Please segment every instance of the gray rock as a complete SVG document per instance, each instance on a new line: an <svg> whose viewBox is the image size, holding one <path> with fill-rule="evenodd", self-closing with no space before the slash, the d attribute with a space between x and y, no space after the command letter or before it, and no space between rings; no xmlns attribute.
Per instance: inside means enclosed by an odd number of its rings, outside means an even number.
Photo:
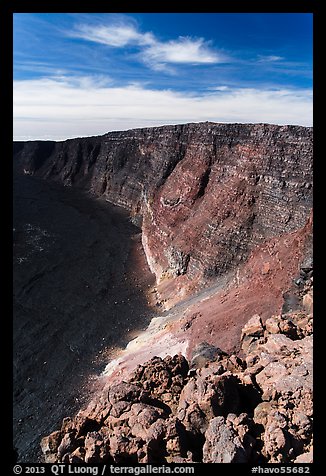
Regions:
<svg viewBox="0 0 326 476"><path fill-rule="evenodd" d="M219 348L212 345L206 342L202 342L196 346L192 353L190 364L191 369L197 368L201 368L205 366L210 362L215 361L224 356L227 356L227 354Z"/></svg>
<svg viewBox="0 0 326 476"><path fill-rule="evenodd" d="M206 440L203 449L203 463L244 463L248 462L248 458L245 449L241 443L239 437L231 427L227 425L223 417L216 417L211 420L205 435Z"/></svg>

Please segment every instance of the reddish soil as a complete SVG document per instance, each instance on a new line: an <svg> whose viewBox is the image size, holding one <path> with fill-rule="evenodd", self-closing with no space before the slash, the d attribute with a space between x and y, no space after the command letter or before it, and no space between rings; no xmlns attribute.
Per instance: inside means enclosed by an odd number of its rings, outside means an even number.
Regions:
<svg viewBox="0 0 326 476"><path fill-rule="evenodd" d="M180 352L190 359L192 351L197 344L205 341L216 346L229 353L240 351L240 341L242 326L255 314L259 314L264 322L269 317L281 313L284 302L284 293L294 287L293 281L299 274L301 264L305 256L312 231L312 217L301 230L271 239L259 246L251 253L247 263L237 270L239 271L228 276L228 282L225 278L213 287L205 289L196 295L190 296L170 310L162 314L160 319L156 321L119 356L114 365L110 364L104 384L127 378L130 371L140 364L144 363L155 355L162 357ZM165 280L165 290L170 290L171 282L175 285L176 280Z"/></svg>
<svg viewBox="0 0 326 476"><path fill-rule="evenodd" d="M247 262L239 272L235 284L228 289L218 293L206 301L202 301L188 310L187 316L197 312L200 317L194 319L191 329L188 355L197 343L204 341L214 344L228 352L240 350L240 343L241 329L252 315L259 314L264 320L274 314L279 314L282 308L284 292L293 286L293 279L298 276L300 265L304 257L307 238L312 234L312 219L309 219L307 225L301 230L272 239L255 249L251 254Z"/></svg>

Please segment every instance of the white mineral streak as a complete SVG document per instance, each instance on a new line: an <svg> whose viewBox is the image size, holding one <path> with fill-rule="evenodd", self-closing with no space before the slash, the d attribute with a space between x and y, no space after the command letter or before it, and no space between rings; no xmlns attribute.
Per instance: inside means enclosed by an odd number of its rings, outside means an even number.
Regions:
<svg viewBox="0 0 326 476"><path fill-rule="evenodd" d="M151 254L150 249L148 245L148 240L146 235L143 231L142 234L142 245L150 271L156 276L156 281L158 282L163 270L161 266L155 261Z"/></svg>
<svg viewBox="0 0 326 476"><path fill-rule="evenodd" d="M147 329L134 339L129 342L118 358L113 360L108 364L103 372L102 376L108 377L118 370L130 372L138 365L146 362L155 356L163 358L168 355L172 356L179 353L186 356L188 345L188 340L184 339L180 340L176 337L174 333L168 331L169 323L176 318L171 314L167 316L156 317L152 319Z"/></svg>

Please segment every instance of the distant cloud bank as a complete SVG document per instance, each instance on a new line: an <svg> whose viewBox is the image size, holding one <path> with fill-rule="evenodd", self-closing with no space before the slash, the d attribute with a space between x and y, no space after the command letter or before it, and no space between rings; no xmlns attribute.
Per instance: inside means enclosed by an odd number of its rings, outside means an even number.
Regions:
<svg viewBox="0 0 326 476"><path fill-rule="evenodd" d="M310 89L272 89L234 88L217 85L204 94L151 89L139 84L132 84L122 87L117 87L91 77L86 77L71 79L64 76L14 81L14 140L50 139L61 140L69 138L103 134L112 130L124 130L133 128L202 121L255 123L260 122L279 124L294 124L308 126L312 126L312 93ZM175 54L171 42L160 46L156 42L148 47L152 49L152 61L159 65L166 61L186 61L189 50L188 45L184 53L179 44ZM145 41L143 35L138 39L136 30L117 34L115 41L119 44L129 40L134 36L139 41ZM193 44L193 59L204 44L200 43ZM207 49L206 61L210 61L210 54ZM177 40L187 42L187 39ZM107 41L108 36L103 34Z"/></svg>

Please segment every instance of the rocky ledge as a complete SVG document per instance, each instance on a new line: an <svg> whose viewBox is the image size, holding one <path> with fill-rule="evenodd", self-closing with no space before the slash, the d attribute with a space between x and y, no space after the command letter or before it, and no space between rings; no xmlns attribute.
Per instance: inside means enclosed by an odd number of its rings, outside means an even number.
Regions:
<svg viewBox="0 0 326 476"><path fill-rule="evenodd" d="M123 381L110 383L83 409L73 418L65 418L60 429L43 438L41 444L45 462L86 463L112 462L119 464L146 463L160 464L167 463L239 463L243 462L294 463L312 463L312 426L313 418L312 397L313 281L311 269L307 269L297 284L300 289L301 310L289 310L278 315L270 316L264 323L259 315L254 315L243 328L241 338L241 352L237 355L227 353L205 342L200 343L192 352L192 358L188 360L180 354L163 358L157 357L138 367Z"/></svg>

